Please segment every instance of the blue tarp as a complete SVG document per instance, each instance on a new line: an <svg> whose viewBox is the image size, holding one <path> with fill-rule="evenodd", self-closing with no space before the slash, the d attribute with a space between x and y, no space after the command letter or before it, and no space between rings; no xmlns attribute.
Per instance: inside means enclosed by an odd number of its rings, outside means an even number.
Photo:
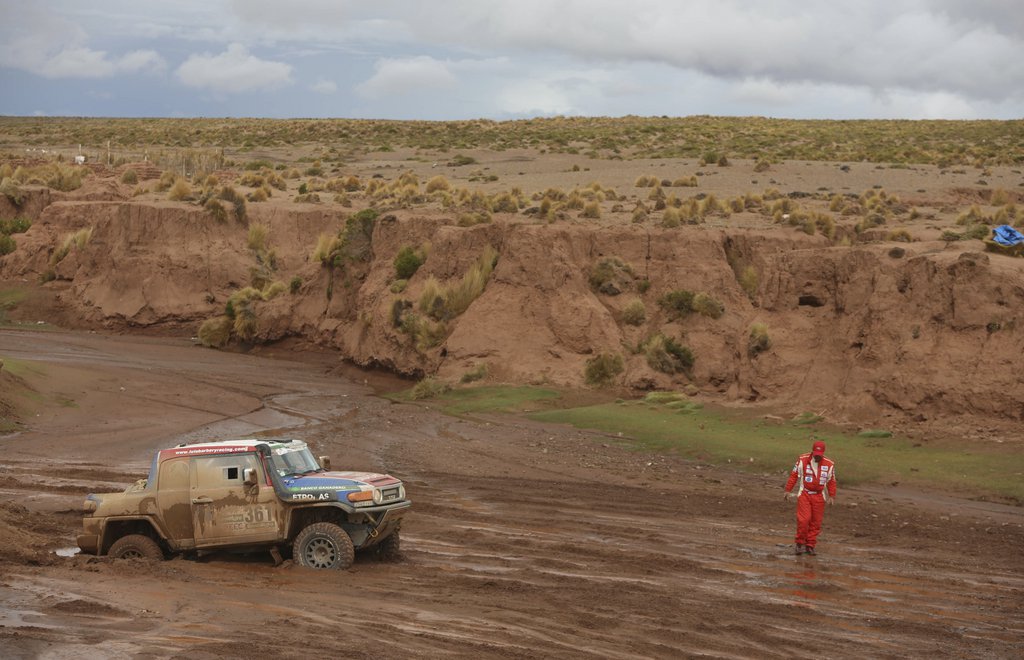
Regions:
<svg viewBox="0 0 1024 660"><path fill-rule="evenodd" d="M1009 225L1002 225L993 229L993 240L997 243L1004 246L1010 247L1024 242L1024 235Z"/></svg>

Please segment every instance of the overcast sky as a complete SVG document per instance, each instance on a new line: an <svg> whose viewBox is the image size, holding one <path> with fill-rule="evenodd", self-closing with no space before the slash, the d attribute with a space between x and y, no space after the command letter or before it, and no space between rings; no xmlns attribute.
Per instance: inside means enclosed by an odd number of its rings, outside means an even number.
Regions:
<svg viewBox="0 0 1024 660"><path fill-rule="evenodd" d="M1024 0L481 0L161 0L0 0L0 115L336 117L415 119L515 118L554 115L750 115L799 118L1024 118Z"/></svg>

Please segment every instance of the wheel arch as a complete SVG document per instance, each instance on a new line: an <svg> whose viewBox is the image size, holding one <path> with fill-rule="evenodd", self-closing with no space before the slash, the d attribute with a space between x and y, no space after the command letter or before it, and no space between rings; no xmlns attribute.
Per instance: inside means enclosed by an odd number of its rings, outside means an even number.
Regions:
<svg viewBox="0 0 1024 660"><path fill-rule="evenodd" d="M149 518L119 518L107 520L103 526L98 551L98 555L106 555L115 541L127 535L138 534L150 537L165 550L169 549L165 538Z"/></svg>
<svg viewBox="0 0 1024 660"><path fill-rule="evenodd" d="M341 527L347 520L347 512L340 507L329 503L292 508L288 517L287 542L291 543L302 530L309 525L321 522L327 522L335 524Z"/></svg>

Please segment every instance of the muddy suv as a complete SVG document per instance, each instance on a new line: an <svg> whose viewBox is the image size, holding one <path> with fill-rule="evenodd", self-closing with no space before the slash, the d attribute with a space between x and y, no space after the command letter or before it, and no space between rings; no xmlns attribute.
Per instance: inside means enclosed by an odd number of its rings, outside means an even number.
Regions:
<svg viewBox="0 0 1024 660"><path fill-rule="evenodd" d="M119 493L89 495L85 502L84 530L77 540L82 552L121 558L138 557L161 559L170 554L226 549L243 551L266 548L279 564L289 549L295 562L311 568L342 569L352 565L355 551L374 549L384 558L394 558L399 552L399 531L401 520L411 506L401 481L389 475L331 471L328 457L314 458L304 441L245 439L179 446L156 452L148 477Z"/></svg>

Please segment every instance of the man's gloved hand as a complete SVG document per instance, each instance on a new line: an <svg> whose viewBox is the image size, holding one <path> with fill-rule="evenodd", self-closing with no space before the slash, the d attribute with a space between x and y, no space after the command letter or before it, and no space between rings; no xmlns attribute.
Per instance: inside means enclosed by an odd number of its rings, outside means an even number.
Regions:
<svg viewBox="0 0 1024 660"><path fill-rule="evenodd" d="M784 501L790 501L794 495L792 492L788 491L784 492Z"/></svg>
<svg viewBox="0 0 1024 660"><path fill-rule="evenodd" d="M835 497L830 497L826 496L826 501L829 506L830 506L834 505L835 501Z"/></svg>

